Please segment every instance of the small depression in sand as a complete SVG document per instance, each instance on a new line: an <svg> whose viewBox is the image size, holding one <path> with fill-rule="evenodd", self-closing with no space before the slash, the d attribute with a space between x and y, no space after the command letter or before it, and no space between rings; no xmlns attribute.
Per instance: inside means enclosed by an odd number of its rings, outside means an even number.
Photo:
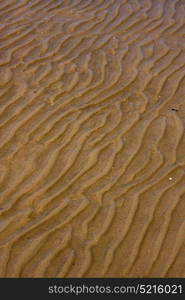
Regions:
<svg viewBox="0 0 185 300"><path fill-rule="evenodd" d="M54 0L0 0L0 277L185 277L185 66L185 0L179 0Z"/></svg>

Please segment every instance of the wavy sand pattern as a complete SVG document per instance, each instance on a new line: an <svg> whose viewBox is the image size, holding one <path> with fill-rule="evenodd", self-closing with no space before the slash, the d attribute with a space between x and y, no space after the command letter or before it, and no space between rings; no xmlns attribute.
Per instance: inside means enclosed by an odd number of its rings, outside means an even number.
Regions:
<svg viewBox="0 0 185 300"><path fill-rule="evenodd" d="M0 0L0 172L0 277L185 277L185 88L185 0Z"/></svg>

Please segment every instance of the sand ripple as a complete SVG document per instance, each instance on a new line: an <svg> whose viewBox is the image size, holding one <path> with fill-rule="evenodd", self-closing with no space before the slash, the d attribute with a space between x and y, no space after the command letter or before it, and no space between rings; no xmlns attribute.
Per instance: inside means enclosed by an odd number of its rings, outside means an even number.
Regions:
<svg viewBox="0 0 185 300"><path fill-rule="evenodd" d="M0 7L0 273L2 277L185 277L185 130L185 34L184 30L185 0L64 0L0 0Z"/></svg>

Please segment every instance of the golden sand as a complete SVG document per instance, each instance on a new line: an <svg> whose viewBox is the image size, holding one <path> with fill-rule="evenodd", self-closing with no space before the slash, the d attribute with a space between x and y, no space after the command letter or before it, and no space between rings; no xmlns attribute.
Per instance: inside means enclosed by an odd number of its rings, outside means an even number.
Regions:
<svg viewBox="0 0 185 300"><path fill-rule="evenodd" d="M180 0L0 0L0 277L185 277L185 18L185 0Z"/></svg>

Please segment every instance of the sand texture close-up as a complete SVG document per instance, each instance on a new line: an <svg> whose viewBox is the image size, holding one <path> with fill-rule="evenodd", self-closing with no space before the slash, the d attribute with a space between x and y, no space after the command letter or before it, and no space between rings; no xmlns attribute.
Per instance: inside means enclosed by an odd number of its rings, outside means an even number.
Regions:
<svg viewBox="0 0 185 300"><path fill-rule="evenodd" d="M185 0L0 0L0 277L176 277L185 277Z"/></svg>

